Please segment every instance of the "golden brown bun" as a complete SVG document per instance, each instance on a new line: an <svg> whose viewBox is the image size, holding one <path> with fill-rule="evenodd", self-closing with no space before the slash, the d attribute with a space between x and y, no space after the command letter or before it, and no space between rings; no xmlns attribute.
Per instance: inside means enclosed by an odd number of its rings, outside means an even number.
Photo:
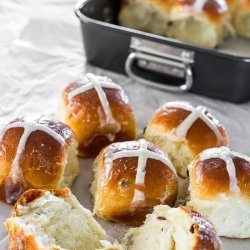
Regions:
<svg viewBox="0 0 250 250"><path fill-rule="evenodd" d="M145 214L152 212L154 206L160 204L167 204L172 207L175 204L177 196L178 180L174 169L166 154L154 145L143 140L119 143L114 143L102 150L94 163L95 178L92 184L91 191L94 197L94 213L101 218L118 222L130 225L141 225L145 218ZM145 174L145 178L142 183L136 182L136 177L138 173L139 165L137 156L132 157L128 156L134 150L138 150L144 144L149 152L154 152L157 157L161 157L164 161L153 159L149 157L146 162ZM117 153L123 153L126 152L124 157L115 159ZM142 198L135 199L138 190ZM169 162L168 166L166 162Z"/></svg>
<svg viewBox="0 0 250 250"><path fill-rule="evenodd" d="M202 0L176 0L171 9L170 18L170 24L167 30L167 36L187 42L200 46L204 47L213 48L217 46L222 44L225 37L234 33L234 31L230 22L231 20L231 14L229 10L228 6L225 0L220 1L212 0L200 1Z"/></svg>
<svg viewBox="0 0 250 250"><path fill-rule="evenodd" d="M155 4L156 4L167 10L168 9L170 8L173 2L173 0L145 0L145 2L149 2ZM122 6L135 3L138 2L140 2L140 0L123 0L122 2Z"/></svg>
<svg viewBox="0 0 250 250"><path fill-rule="evenodd" d="M227 169L226 161L218 157L213 157L214 154L218 154L218 156L222 156L224 154L228 154L228 159L232 159L235 170L237 180L237 184L240 191L241 198L250 199L250 188L249 190L250 182L250 158L244 155L231 151L225 147L220 147L206 150L196 157L189 167L190 185L190 190L192 190L192 194L197 198L200 198L208 200L213 199L220 199L222 194L225 196L231 196L235 194L230 189L230 176ZM211 155L210 159L201 160L201 156L206 155Z"/></svg>
<svg viewBox="0 0 250 250"><path fill-rule="evenodd" d="M230 11L233 16L233 14L236 8L239 1L237 0L228 0L226 1Z"/></svg>
<svg viewBox="0 0 250 250"><path fill-rule="evenodd" d="M105 240L105 233L99 224L94 220L92 215L89 210L83 208L68 188L57 190L43 190L31 189L25 192L17 202L13 208L11 216L5 223L9 236L9 250L66 250L94 250L97 248L101 247L100 240Z"/></svg>
<svg viewBox="0 0 250 250"><path fill-rule="evenodd" d="M106 96L112 115L116 122L116 124L112 124L107 122L105 113L99 97L96 90L94 89L89 90L76 96L71 100L68 95L81 86L85 85L86 81L77 81L70 84L63 90L61 103L58 109L57 115L58 119L70 126L75 133L78 141L78 151L80 156L87 157L92 157L97 155L101 149L109 144L113 141L122 141L135 139L136 135L136 124L133 111L128 101L128 97L122 89L103 88L104 93ZM104 77L102 81L106 80Z"/></svg>
<svg viewBox="0 0 250 250"><path fill-rule="evenodd" d="M119 21L121 25L131 28L138 29L143 31L150 32L157 34L164 35L166 34L166 30L169 19L169 13L172 2L172 0L123 0L121 8L119 15Z"/></svg>
<svg viewBox="0 0 250 250"><path fill-rule="evenodd" d="M222 244L222 243L216 232L216 231L211 223L204 217L199 213L187 207L183 206L180 205L178 209L187 214L190 218L193 223L190 228L189 231L193 234L194 240L192 248L194 250L198 249L215 250L223 249Z"/></svg>
<svg viewBox="0 0 250 250"><path fill-rule="evenodd" d="M233 6L230 0L230 8L225 0L208 0L204 1L196 0L146 0L128 0L123 2L119 15L119 21L121 25L131 28L166 36L204 47L213 48L221 44L226 36L234 34L234 30L230 22Z"/></svg>
<svg viewBox="0 0 250 250"><path fill-rule="evenodd" d="M212 224L198 213L184 206L180 206L177 208L171 208L165 205L159 205L154 208L154 212L147 216L145 223L141 227L132 229L127 233L123 240L124 245L124 249L133 250L144 250L146 245L146 249L169 250L204 250L202 249L211 250L223 250L222 244Z"/></svg>
<svg viewBox="0 0 250 250"><path fill-rule="evenodd" d="M29 130L22 127L9 127L17 122L23 124L28 121L26 116L22 118L19 118L8 124L2 133L2 139L0 143L0 199L8 203L14 203L24 191L30 188L57 188L70 186L77 175L79 171L78 160L76 156L77 152L76 148L77 144L73 131L66 125L60 122L49 119L41 116L37 122L33 118L29 121L34 129L39 124L47 128L51 129L56 135L60 137L63 142L61 143L49 134L39 129L30 133L24 146L21 151L19 161L15 163L15 159L19 154L17 151L22 143L21 141L24 137L25 131Z"/></svg>
<svg viewBox="0 0 250 250"><path fill-rule="evenodd" d="M250 38L250 0L240 0L242 1L238 1L236 5L234 19L234 24L237 34L243 37Z"/></svg>
<svg viewBox="0 0 250 250"><path fill-rule="evenodd" d="M227 1L209 0L204 1L204 4L202 1L202 5L196 6L197 5L197 0L175 0L173 5L172 8L178 7L176 8L182 8L183 10L187 9L185 10L195 13L193 14L198 13L201 11L202 15L204 15L208 17L211 20L215 22L217 22L224 16L228 9L228 6L226 2Z"/></svg>
<svg viewBox="0 0 250 250"><path fill-rule="evenodd" d="M178 173L183 176L186 176L188 164L192 161L197 154L208 148L219 146L227 145L228 141L227 134L224 128L210 112L204 108L205 118L209 121L210 125L215 127L218 131L219 137L218 139L215 133L202 119L198 118L192 123L185 136L176 136L176 131L191 115L191 111L187 110L186 107L191 107L192 109L203 108L203 107L190 104L191 103L176 101L178 102L170 102L165 104L159 109L155 113L148 125L145 131L145 139L155 144L168 153L176 168Z"/></svg>
<svg viewBox="0 0 250 250"><path fill-rule="evenodd" d="M250 158L242 154L231 151L225 147L207 149L196 157L189 167L190 185L189 184L190 200L187 204L191 207L205 216L213 223L220 236L224 236L238 238L246 238L250 237L249 221L250 215L249 207L250 205L250 193L249 189L250 183Z"/></svg>

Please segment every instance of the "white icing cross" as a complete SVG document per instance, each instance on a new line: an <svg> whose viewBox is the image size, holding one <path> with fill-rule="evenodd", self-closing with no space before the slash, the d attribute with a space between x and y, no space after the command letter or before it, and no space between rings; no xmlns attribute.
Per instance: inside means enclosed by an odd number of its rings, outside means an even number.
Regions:
<svg viewBox="0 0 250 250"><path fill-rule="evenodd" d="M196 120L200 118L203 122L205 122L208 127L214 132L217 138L217 140L222 141L222 136L219 130L218 126L219 122L215 119L212 120L208 118L205 112L207 111L205 107L201 106L199 106L195 107L187 102L181 102L175 101L177 102L170 102L163 105L160 109L160 110L166 108L177 108L186 110L191 112L178 127L174 130L175 138L172 138L178 141L182 141L186 136L189 130L192 126Z"/></svg>
<svg viewBox="0 0 250 250"><path fill-rule="evenodd" d="M236 173L236 169L233 160L234 157L238 157L250 162L250 158L242 154L235 152L231 151L228 147L222 147L218 148L214 148L208 149L204 151L200 154L200 160L202 161L207 160L213 158L218 158L226 162L226 168L229 176L230 184L230 191L233 193L238 193L240 190L238 186L238 183Z"/></svg>
<svg viewBox="0 0 250 250"><path fill-rule="evenodd" d="M26 143L28 138L32 132L39 130L44 132L48 134L56 140L61 144L64 144L65 142L64 138L59 134L53 130L51 128L44 125L38 123L41 118L41 117L35 121L31 122L30 121L16 122L11 123L6 126L5 131L12 128L18 128L16 127L24 128L24 131L20 139L17 149L15 157L13 161L11 170L8 176L14 183L18 180L22 179L22 172L20 168L19 163L20 159L25 148ZM14 197L8 197L8 194L6 198L6 199L8 203L12 202Z"/></svg>
<svg viewBox="0 0 250 250"><path fill-rule="evenodd" d="M139 143L139 149L124 150L116 152L111 155L111 157L106 158L106 179L108 179L113 166L113 161L121 158L132 157L138 157L137 173L136 174L135 184L140 185L144 185L146 172L145 170L147 162L148 159L152 159L160 161L170 168L173 173L177 176L176 171L170 160L165 157L164 156L152 151L148 150L148 143L143 139L142 139L138 141ZM132 203L136 201L143 200L145 199L144 193L141 191L137 189L135 189L134 197L133 198ZM123 144L125 143L121 143L119 144Z"/></svg>
<svg viewBox="0 0 250 250"><path fill-rule="evenodd" d="M121 87L113 82L112 81L112 80L106 77L102 77L94 75L90 73L86 74L86 83L75 89L71 92L68 95L69 99L71 100L76 96L86 92L92 89L95 89L97 93L102 106L105 114L106 116L106 123L111 124L115 124L119 125L119 127L118 132L120 129L120 125L114 118L111 111L107 97L103 89L104 88L109 88L114 89L121 90Z"/></svg>

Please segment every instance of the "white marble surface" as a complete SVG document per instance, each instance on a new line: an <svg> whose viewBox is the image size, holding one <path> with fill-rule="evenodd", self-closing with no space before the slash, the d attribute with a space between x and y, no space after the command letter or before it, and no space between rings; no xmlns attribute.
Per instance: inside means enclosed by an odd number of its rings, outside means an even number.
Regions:
<svg viewBox="0 0 250 250"><path fill-rule="evenodd" d="M228 103L191 94L179 95L164 92L142 86L124 76L105 71L86 64L82 44L79 23L73 12L75 1L71 0L0 0L0 125L8 122L11 118L31 112L48 113L54 113L56 108L61 89L72 80L80 78L86 72L90 72L108 76L124 87L129 96L137 117L139 128L143 128L147 123L156 108L166 101L181 99L190 101L207 106L227 128L229 135L231 148L250 155L250 102L239 105ZM91 198L88 192L88 184L91 179L91 160L81 160L81 173L72 189L82 204L91 209ZM9 214L11 208L0 202L0 250L7 250L7 238L3 223ZM250 240L223 240L225 250L242 249L250 249ZM124 229L117 224L101 222L107 230L111 237L120 237Z"/></svg>

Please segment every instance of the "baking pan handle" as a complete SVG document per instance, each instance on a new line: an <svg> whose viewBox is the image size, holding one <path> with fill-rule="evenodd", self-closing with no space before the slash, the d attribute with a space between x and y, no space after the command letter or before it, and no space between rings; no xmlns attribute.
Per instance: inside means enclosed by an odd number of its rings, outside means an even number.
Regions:
<svg viewBox="0 0 250 250"><path fill-rule="evenodd" d="M175 61L164 58L158 57L143 53L139 52L131 52L127 58L125 65L125 70L128 76L132 79L138 82L149 86L158 88L167 91L180 93L187 92L192 87L193 83L193 75L191 67L188 63ZM145 79L137 75L133 72L132 68L134 61L138 59L161 64L161 65L165 65L183 69L185 74L185 83L181 85L177 86L173 86L156 82Z"/></svg>

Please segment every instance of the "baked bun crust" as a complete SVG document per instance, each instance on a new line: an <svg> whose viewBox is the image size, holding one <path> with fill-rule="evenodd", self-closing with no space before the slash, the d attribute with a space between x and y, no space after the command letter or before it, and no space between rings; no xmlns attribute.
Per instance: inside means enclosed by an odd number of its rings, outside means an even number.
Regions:
<svg viewBox="0 0 250 250"><path fill-rule="evenodd" d="M102 150L94 163L95 176L91 188L91 192L94 198L94 213L101 218L118 222L130 225L141 225L145 218L146 214L152 212L154 206L160 204L167 204L171 206L175 204L177 196L178 182L175 170L167 155L160 149L144 140L134 141L118 143L114 143Z"/></svg>
<svg viewBox="0 0 250 250"><path fill-rule="evenodd" d="M14 203L24 191L30 188L57 188L70 186L77 175L79 171L77 155L77 143L73 131L66 125L60 122L52 120L43 116L37 117L26 117L15 120L8 124L2 132L2 136L0 142L0 199L8 203Z"/></svg>
<svg viewBox="0 0 250 250"><path fill-rule="evenodd" d="M226 36L233 33L233 29L230 23L231 17L228 6L225 0L208 0L204 1L196 0L176 0L173 5L171 9L170 18L171 24L167 30L167 36L187 42L200 46L204 47L213 48L221 44Z"/></svg>
<svg viewBox="0 0 250 250"><path fill-rule="evenodd" d="M169 14L172 0L123 0L121 8L119 15L119 23L123 26L140 30L157 34L161 35L165 35L169 19Z"/></svg>
<svg viewBox="0 0 250 250"><path fill-rule="evenodd" d="M168 153L178 173L182 176L187 176L187 167L197 154L206 149L219 146L227 145L228 141L227 134L224 128L212 114L205 108L201 106L195 106L187 102L175 101L177 102L170 102L165 104L159 109L155 113L153 117L148 124L144 134L145 139L153 143L161 148Z"/></svg>
<svg viewBox="0 0 250 250"><path fill-rule="evenodd" d="M245 37L250 38L250 0L242 0L237 2L235 14L234 19L234 24L237 34L243 37Z"/></svg>
<svg viewBox="0 0 250 250"><path fill-rule="evenodd" d="M94 219L90 211L82 207L70 190L66 188L58 190L49 190L31 189L23 193L22 195L13 208L11 216L5 223L9 236L9 250L19 249L26 250L64 250L66 249L71 250L75 249L84 250L94 250L101 246L100 240L105 240L105 233L100 226Z"/></svg>
<svg viewBox="0 0 250 250"><path fill-rule="evenodd" d="M189 188L190 194L190 200L187 204L208 218L214 225L220 236L234 237L239 238L245 238L250 237L249 221L250 215L249 207L250 205L250 158L242 154L231 151L226 147L207 149L197 156L189 166L190 184Z"/></svg>
<svg viewBox="0 0 250 250"><path fill-rule="evenodd" d="M213 227L212 224L198 213L186 207L180 206L177 208L171 208L165 205L155 206L153 213L147 216L145 223L141 227L130 230L123 240L123 245L129 250L143 250L147 245L147 249L168 250L195 250L199 249L214 250L222 250L222 244Z"/></svg>
<svg viewBox="0 0 250 250"><path fill-rule="evenodd" d="M222 43L224 38L234 32L231 23L231 13L232 3L229 8L226 0L207 0L203 1L197 0L165 0L124 0L119 15L119 20L120 24L127 27L170 37L201 46L210 48L214 48Z"/></svg>
<svg viewBox="0 0 250 250"><path fill-rule="evenodd" d="M85 79L81 81L77 81L68 85L63 91L57 114L57 118L71 127L75 133L78 141L78 151L80 156L87 157L96 156L102 148L114 141L134 140L136 136L136 124L133 110L129 104L127 96L120 86L112 82L109 78L97 76L91 74L87 74Z"/></svg>

